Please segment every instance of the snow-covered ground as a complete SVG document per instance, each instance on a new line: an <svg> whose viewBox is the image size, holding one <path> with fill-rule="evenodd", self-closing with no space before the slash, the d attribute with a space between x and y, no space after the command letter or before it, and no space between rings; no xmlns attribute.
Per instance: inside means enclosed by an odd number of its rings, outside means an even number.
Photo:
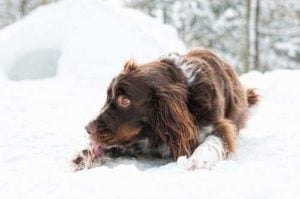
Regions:
<svg viewBox="0 0 300 199"><path fill-rule="evenodd" d="M182 169L175 163L164 165L154 162L150 162L122 159L111 167L104 166L78 172L73 172L70 166L70 161L76 152L86 146L87 140L83 127L99 110L105 99L106 87L112 77L121 67L121 63L130 56L136 56L141 61L154 58L168 51L183 51L184 47L178 39L173 29L162 25L158 22L136 11L103 5L96 0L74 1L69 0L42 8L34 12L30 16L0 32L0 194L0 198L11 199L24 198L28 199L89 198L168 198L177 199L221 198L264 199L299 198L300 166L300 71L277 71L263 74L252 72L240 77L245 86L258 88L262 96L262 102L254 109L247 127L240 133L238 154L230 160L220 162L211 170L199 170L191 172ZM57 76L49 79L14 81L10 80L33 79L51 76ZM56 72L42 69L56 65Z"/></svg>
<svg viewBox="0 0 300 199"><path fill-rule="evenodd" d="M299 189L300 177L300 122L299 117L300 109L299 105L300 97L300 71L278 71L262 75L255 72L242 76L244 84L260 89L263 99L260 105L254 111L247 128L242 131L239 140L239 149L237 155L231 160L220 162L211 170L199 170L192 172L185 171L177 167L176 163L160 166L156 164L125 160L121 161L112 168L105 166L73 173L69 165L70 159L75 152L85 145L87 141L83 126L96 111L95 106L100 104L106 94L99 78L99 87L83 86L79 87L74 83L55 79L19 82L1 81L0 130L0 198L7 198L142 198L263 198L298 198L300 193Z"/></svg>

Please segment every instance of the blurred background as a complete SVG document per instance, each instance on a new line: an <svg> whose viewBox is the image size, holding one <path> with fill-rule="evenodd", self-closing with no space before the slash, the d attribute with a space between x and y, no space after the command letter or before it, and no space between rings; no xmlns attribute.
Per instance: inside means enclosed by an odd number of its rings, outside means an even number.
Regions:
<svg viewBox="0 0 300 199"><path fill-rule="evenodd" d="M162 23L169 24L175 27L181 40L182 40L187 48L201 46L212 50L220 54L228 60L236 69L240 73L244 73L251 70L266 71L283 68L288 69L300 68L300 1L298 0L233 0L126 0L117 1L124 6L140 10L148 15L159 19ZM0 0L0 29L21 19L39 6L55 2L60 0Z"/></svg>

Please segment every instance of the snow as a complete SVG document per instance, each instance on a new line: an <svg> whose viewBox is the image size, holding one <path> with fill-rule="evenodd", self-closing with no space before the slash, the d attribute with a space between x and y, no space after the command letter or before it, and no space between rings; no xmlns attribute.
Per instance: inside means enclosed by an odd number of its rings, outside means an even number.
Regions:
<svg viewBox="0 0 300 199"><path fill-rule="evenodd" d="M130 160L121 160L109 167L105 166L73 173L69 163L74 154L85 146L87 141L83 127L92 115L96 113L95 107L105 96L104 87L99 79L99 85L92 87L88 85L79 87L75 84L61 79L53 79L17 82L2 80L0 86L1 92L0 155L0 198L90 198L171 198L272 198L295 198L299 195L300 163L299 107L300 93L300 84L295 84L299 81L300 71L277 71L264 74L253 72L242 77L242 82L249 86L258 88L263 98L259 106L254 109L247 128L242 131L239 140L239 149L237 155L230 160L220 162L211 170L199 170L192 172L183 170L174 163L163 165L157 162L150 162Z"/></svg>
<svg viewBox="0 0 300 199"><path fill-rule="evenodd" d="M131 56L137 57L138 63L154 58L168 51L180 51L185 50L172 28L163 26L158 22L136 11L115 7L110 7L97 1L89 0L87 1L65 1L38 9L28 17L0 32L0 65L3 70L0 75L0 198L14 199L25 198L52 198L166 198L179 199L186 198L222 198L265 199L298 198L300 193L299 189L300 177L300 104L300 71L280 70L263 74L256 72L252 72L241 77L242 82L248 87L257 88L262 97L261 103L253 109L248 125L240 134L238 152L232 159L220 162L211 170L198 170L191 172L178 167L177 162L166 164L156 161L141 161L126 159L120 159L110 165L73 173L69 163L75 153L86 146L88 140L83 127L99 110L104 101L106 89L112 75L121 69L123 61ZM60 53L57 63L57 77L34 80L13 81L7 78L7 71L18 73L13 63L25 54L37 49L46 50L55 50ZM53 59L39 59L39 64L49 64ZM115 35L116 31L122 31L118 26L123 27L122 35ZM105 23L110 23L103 28Z"/></svg>
<svg viewBox="0 0 300 199"><path fill-rule="evenodd" d="M115 0L112 4L96 0L67 0L58 3L40 7L24 19L6 28L0 32L0 50L1 62L0 69L4 70L9 79L19 80L28 79L37 79L54 76L66 78L67 77L86 79L92 78L103 73L104 67L113 66L118 66L124 63L125 59L132 57L143 60L151 60L162 54L172 51L178 51L183 52L185 48L182 42L179 40L175 29L169 26L161 24L158 19L151 18L137 11L131 9L127 9L117 6ZM117 67L110 72L116 73L120 68ZM44 72L38 73L34 71L44 68ZM49 62L54 63L52 66L47 64ZM35 62L30 61L35 58ZM25 63L31 63L26 66ZM27 73L23 73L26 69Z"/></svg>

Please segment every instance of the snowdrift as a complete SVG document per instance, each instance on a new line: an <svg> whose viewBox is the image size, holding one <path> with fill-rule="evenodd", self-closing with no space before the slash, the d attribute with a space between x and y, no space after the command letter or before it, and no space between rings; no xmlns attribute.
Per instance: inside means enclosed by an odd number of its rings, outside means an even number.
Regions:
<svg viewBox="0 0 300 199"><path fill-rule="evenodd" d="M172 51L184 51L184 44L178 39L176 31L172 27L161 24L158 20L149 17L137 11L120 7L113 4L95 0L67 0L58 3L38 8L24 19L8 27L0 32L0 66L8 78L13 80L34 79L38 79L56 76L66 78L72 77L84 79L95 77L108 72L106 68L111 68L113 72L119 71L125 60L133 57L139 60L146 60L153 59L165 53Z"/></svg>

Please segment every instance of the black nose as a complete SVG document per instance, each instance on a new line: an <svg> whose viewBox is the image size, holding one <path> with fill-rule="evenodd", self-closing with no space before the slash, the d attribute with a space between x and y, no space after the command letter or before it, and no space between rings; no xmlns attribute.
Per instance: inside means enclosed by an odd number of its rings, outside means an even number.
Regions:
<svg viewBox="0 0 300 199"><path fill-rule="evenodd" d="M92 121L88 123L85 127L86 130L88 134L95 134L97 131L97 126L95 121Z"/></svg>

